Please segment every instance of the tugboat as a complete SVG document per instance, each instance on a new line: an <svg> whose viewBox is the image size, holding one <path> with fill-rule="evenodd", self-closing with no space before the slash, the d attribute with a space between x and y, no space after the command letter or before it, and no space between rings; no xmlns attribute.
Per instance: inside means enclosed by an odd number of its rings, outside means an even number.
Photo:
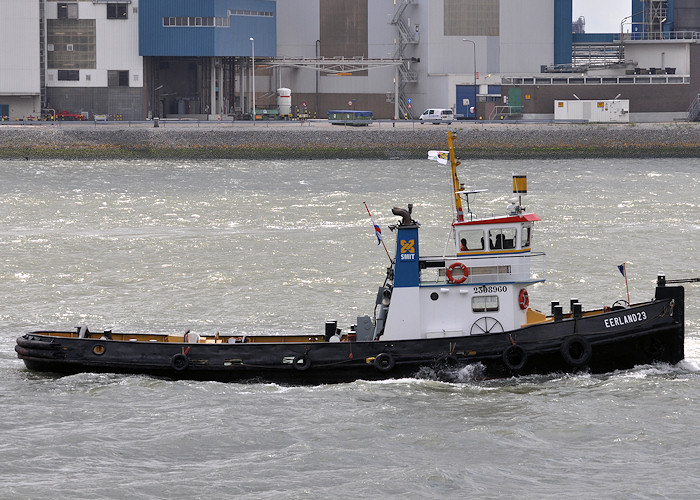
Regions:
<svg viewBox="0 0 700 500"><path fill-rule="evenodd" d="M333 320L325 323L325 330L316 335L290 336L271 335L241 336L234 333L213 335L97 332L82 326L69 331L35 331L19 337L15 349L29 370L67 374L83 372L139 373L175 379L234 381L255 380L295 384L347 382L352 380L424 376L452 379L468 366L477 377L509 377L521 375L577 372L602 373L658 362L674 364L684 359L684 288L659 275L654 300L630 305L622 300L602 309L586 310L573 299L565 313L564 306L554 302L546 314L530 307L528 287L545 279L545 254L532 250L534 226L541 218L522 209L522 197L528 190L525 176L513 176L513 198L504 215L477 219L472 212L469 197L481 191L465 189L459 182L452 133L448 134L448 151L430 151L429 158L450 165L456 215L451 225L450 241L453 248L442 256L421 256L419 241L420 224L413 219L412 206L391 210L400 219L390 228L396 232L396 250L377 294L373 316L362 316L344 333Z"/></svg>

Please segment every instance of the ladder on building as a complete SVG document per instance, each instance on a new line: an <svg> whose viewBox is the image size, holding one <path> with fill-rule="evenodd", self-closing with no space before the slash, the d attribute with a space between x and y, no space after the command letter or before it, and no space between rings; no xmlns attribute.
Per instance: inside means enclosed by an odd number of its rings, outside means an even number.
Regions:
<svg viewBox="0 0 700 500"><path fill-rule="evenodd" d="M40 46L39 54L40 58L40 106L45 109L46 106L46 56L45 52L46 42L46 35L44 27L45 23L45 0L41 0L39 4L40 10L39 22Z"/></svg>
<svg viewBox="0 0 700 500"><path fill-rule="evenodd" d="M688 121L700 121L700 95L699 93L691 104L688 110Z"/></svg>
<svg viewBox="0 0 700 500"><path fill-rule="evenodd" d="M394 13L388 24L396 26L398 32L398 36L396 40L396 48L392 59L403 61L397 68L398 82L397 80L399 104L398 102L399 115L408 118L412 117L406 94L406 85L417 82L417 73L411 70L411 62L419 62L415 57L411 58L407 56L406 51L407 47L418 44L420 39L418 28L413 29L410 25L410 18L405 17L406 10L408 6L415 3L415 0L394 0L395 7ZM394 92L387 92L387 102L394 102L396 97Z"/></svg>

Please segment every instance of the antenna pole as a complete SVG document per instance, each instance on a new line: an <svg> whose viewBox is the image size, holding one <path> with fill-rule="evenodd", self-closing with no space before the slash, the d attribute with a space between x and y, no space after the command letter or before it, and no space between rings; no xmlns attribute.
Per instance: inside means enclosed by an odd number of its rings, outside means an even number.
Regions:
<svg viewBox="0 0 700 500"><path fill-rule="evenodd" d="M457 168L460 164L460 162L456 160L454 152L453 142L453 138L457 138L449 131L448 135L449 157L451 165L451 172L452 176L455 207L457 214L457 222L464 222L464 216L461 198L458 192L460 189L460 185L457 173Z"/></svg>

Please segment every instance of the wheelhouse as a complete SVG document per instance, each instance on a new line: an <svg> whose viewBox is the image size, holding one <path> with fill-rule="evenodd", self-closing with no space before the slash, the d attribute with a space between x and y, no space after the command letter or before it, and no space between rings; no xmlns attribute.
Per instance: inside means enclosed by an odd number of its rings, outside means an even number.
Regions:
<svg viewBox="0 0 700 500"><path fill-rule="evenodd" d="M456 255L529 252L532 244L533 222L541 220L536 214L524 214L515 216L458 222L453 223L455 238Z"/></svg>

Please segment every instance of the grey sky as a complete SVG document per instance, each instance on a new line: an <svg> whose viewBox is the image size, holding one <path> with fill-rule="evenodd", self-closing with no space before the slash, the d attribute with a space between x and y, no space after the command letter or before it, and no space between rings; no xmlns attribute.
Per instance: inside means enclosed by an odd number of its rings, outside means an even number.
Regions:
<svg viewBox="0 0 700 500"><path fill-rule="evenodd" d="M631 14L631 0L573 0L573 6L572 10L573 20L577 20L581 16L585 17L586 25L586 33L607 33L612 32L616 33L620 31L620 24L623 19ZM629 18L626 22L624 31L629 31Z"/></svg>

